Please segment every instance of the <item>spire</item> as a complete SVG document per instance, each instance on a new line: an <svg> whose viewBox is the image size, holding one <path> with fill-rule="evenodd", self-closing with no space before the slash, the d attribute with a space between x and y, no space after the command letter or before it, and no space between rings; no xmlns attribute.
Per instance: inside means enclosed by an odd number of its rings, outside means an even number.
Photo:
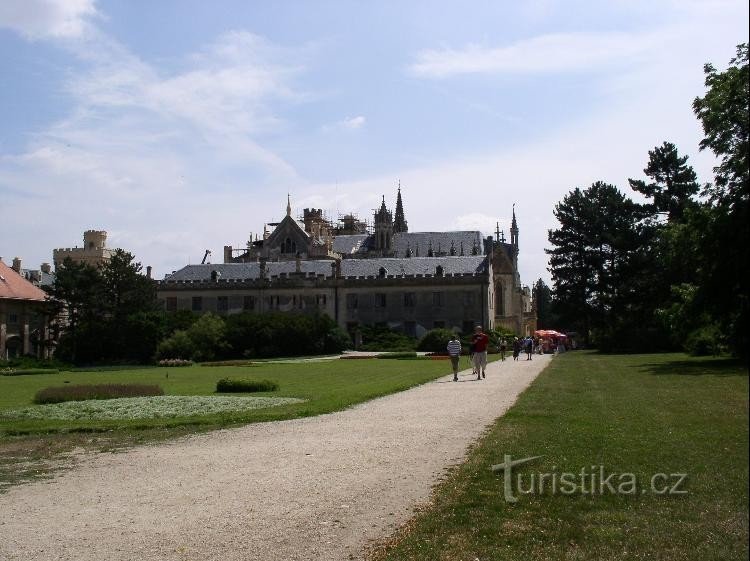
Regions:
<svg viewBox="0 0 750 561"><path fill-rule="evenodd" d="M399 181L397 194L397 198L394 222L394 233L403 233L408 232L408 224L405 218L402 201L400 185L400 181Z"/></svg>
<svg viewBox="0 0 750 561"><path fill-rule="evenodd" d="M515 248L515 252L517 256L518 250L518 239L519 231L516 218L515 211L515 202L513 205L512 220L510 232L511 232L511 245Z"/></svg>
<svg viewBox="0 0 750 561"><path fill-rule="evenodd" d="M290 196L288 192L288 200L287 204L286 211L287 216L291 216L291 211Z"/></svg>

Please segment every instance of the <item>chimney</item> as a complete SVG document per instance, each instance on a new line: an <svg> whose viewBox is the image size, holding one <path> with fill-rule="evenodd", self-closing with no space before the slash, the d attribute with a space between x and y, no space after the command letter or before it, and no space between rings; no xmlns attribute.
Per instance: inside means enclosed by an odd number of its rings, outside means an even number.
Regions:
<svg viewBox="0 0 750 561"><path fill-rule="evenodd" d="M12 266L11 268L15 271L20 274L21 270L21 259L17 257L16 256L13 260Z"/></svg>
<svg viewBox="0 0 750 561"><path fill-rule="evenodd" d="M152 277L152 265L151 267L150 265L146 267L146 274L147 278L151 279Z"/></svg>
<svg viewBox="0 0 750 561"><path fill-rule="evenodd" d="M40 268L42 272L46 274L50 274L51 272L51 265L48 263L42 263L41 267Z"/></svg>

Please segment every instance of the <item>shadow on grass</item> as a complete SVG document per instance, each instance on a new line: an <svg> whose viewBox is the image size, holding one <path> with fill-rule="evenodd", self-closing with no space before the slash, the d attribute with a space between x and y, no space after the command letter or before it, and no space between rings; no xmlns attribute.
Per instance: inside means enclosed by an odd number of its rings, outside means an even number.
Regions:
<svg viewBox="0 0 750 561"><path fill-rule="evenodd" d="M659 363L645 363L635 366L653 375L674 375L697 376L705 375L720 376L748 376L748 366L739 360L728 358L709 358L702 360L676 360Z"/></svg>

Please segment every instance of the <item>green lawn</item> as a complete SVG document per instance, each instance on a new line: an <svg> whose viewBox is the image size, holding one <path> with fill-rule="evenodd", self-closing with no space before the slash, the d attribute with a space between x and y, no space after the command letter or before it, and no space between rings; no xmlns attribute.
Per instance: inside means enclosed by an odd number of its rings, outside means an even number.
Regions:
<svg viewBox="0 0 750 561"><path fill-rule="evenodd" d="M67 453L84 450L115 451L126 447L164 440L202 431L254 422L280 420L333 412L373 398L400 391L450 373L450 362L435 360L393 360L362 359L306 362L267 362L252 366L196 366L177 368L102 368L95 371L77 371L43 375L15 376L0 376L0 491L15 483L46 476L51 472L72 465L67 458ZM278 391L253 394L230 394L303 398L304 403L255 410L190 417L133 420L104 421L18 420L3 418L3 410L30 407L35 392L45 387L72 384L132 383L159 384L167 395L214 395L217 380L225 377L261 379L269 379L279 384Z"/></svg>
<svg viewBox="0 0 750 561"><path fill-rule="evenodd" d="M0 377L0 436L51 432L90 431L125 428L130 429L185 425L225 426L231 424L285 419L331 412L380 396L406 389L449 373L451 365L446 361L422 360L366 360L336 360L297 363L269 362L252 366L196 366L176 368L144 368L121 370L61 372L56 374ZM98 421L16 420L3 418L3 410L30 406L35 393L41 388L71 384L96 384L119 383L159 384L167 395L214 395L217 380L225 377L267 379L280 385L277 391L252 394L262 396L305 398L304 403L244 412L171 419L147 419L127 421Z"/></svg>
<svg viewBox="0 0 750 561"><path fill-rule="evenodd" d="M467 461L453 470L435 490L432 503L391 540L373 554L373 559L477 561L494 560L717 560L748 559L748 367L723 359L693 359L679 354L612 356L577 351L557 357L503 418L499 419L472 450ZM591 494L591 478L571 494L554 493L548 478L541 493L517 494L515 482L511 488L518 502L505 501L504 476L488 468L503 461L505 453L516 459L542 455L538 460L514 468L511 482L521 476L523 489L528 488L532 474L553 473L598 473L602 465L606 475L615 474L615 488L632 473L639 483L635 494L616 494L596 483L597 494ZM687 473L686 480L677 488L688 493L656 495L650 488L651 477L660 473L667 474L670 486L679 480L674 474ZM657 479L657 491L664 481Z"/></svg>

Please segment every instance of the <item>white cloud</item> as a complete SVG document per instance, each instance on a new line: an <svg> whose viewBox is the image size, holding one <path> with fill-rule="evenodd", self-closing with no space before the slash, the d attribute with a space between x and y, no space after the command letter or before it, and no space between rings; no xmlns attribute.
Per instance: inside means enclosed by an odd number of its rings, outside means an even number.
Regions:
<svg viewBox="0 0 750 561"><path fill-rule="evenodd" d="M89 28L89 20L98 14L96 9L94 0L3 0L0 4L0 27L10 28L31 40L51 38L61 38L65 39L82 37Z"/></svg>
<svg viewBox="0 0 750 561"><path fill-rule="evenodd" d="M325 125L322 128L323 132L342 131L352 131L360 129L366 125L366 117L359 115L352 117L348 117L333 124Z"/></svg>
<svg viewBox="0 0 750 561"><path fill-rule="evenodd" d="M605 33L561 33L541 35L501 47L489 47L472 44L460 49L443 48L424 50L416 54L416 60L409 69L416 75L431 78L444 78L460 74L513 73L534 73L565 72L589 69L605 65L643 53L652 48L655 39L646 34L636 35L626 33L609 32Z"/></svg>

